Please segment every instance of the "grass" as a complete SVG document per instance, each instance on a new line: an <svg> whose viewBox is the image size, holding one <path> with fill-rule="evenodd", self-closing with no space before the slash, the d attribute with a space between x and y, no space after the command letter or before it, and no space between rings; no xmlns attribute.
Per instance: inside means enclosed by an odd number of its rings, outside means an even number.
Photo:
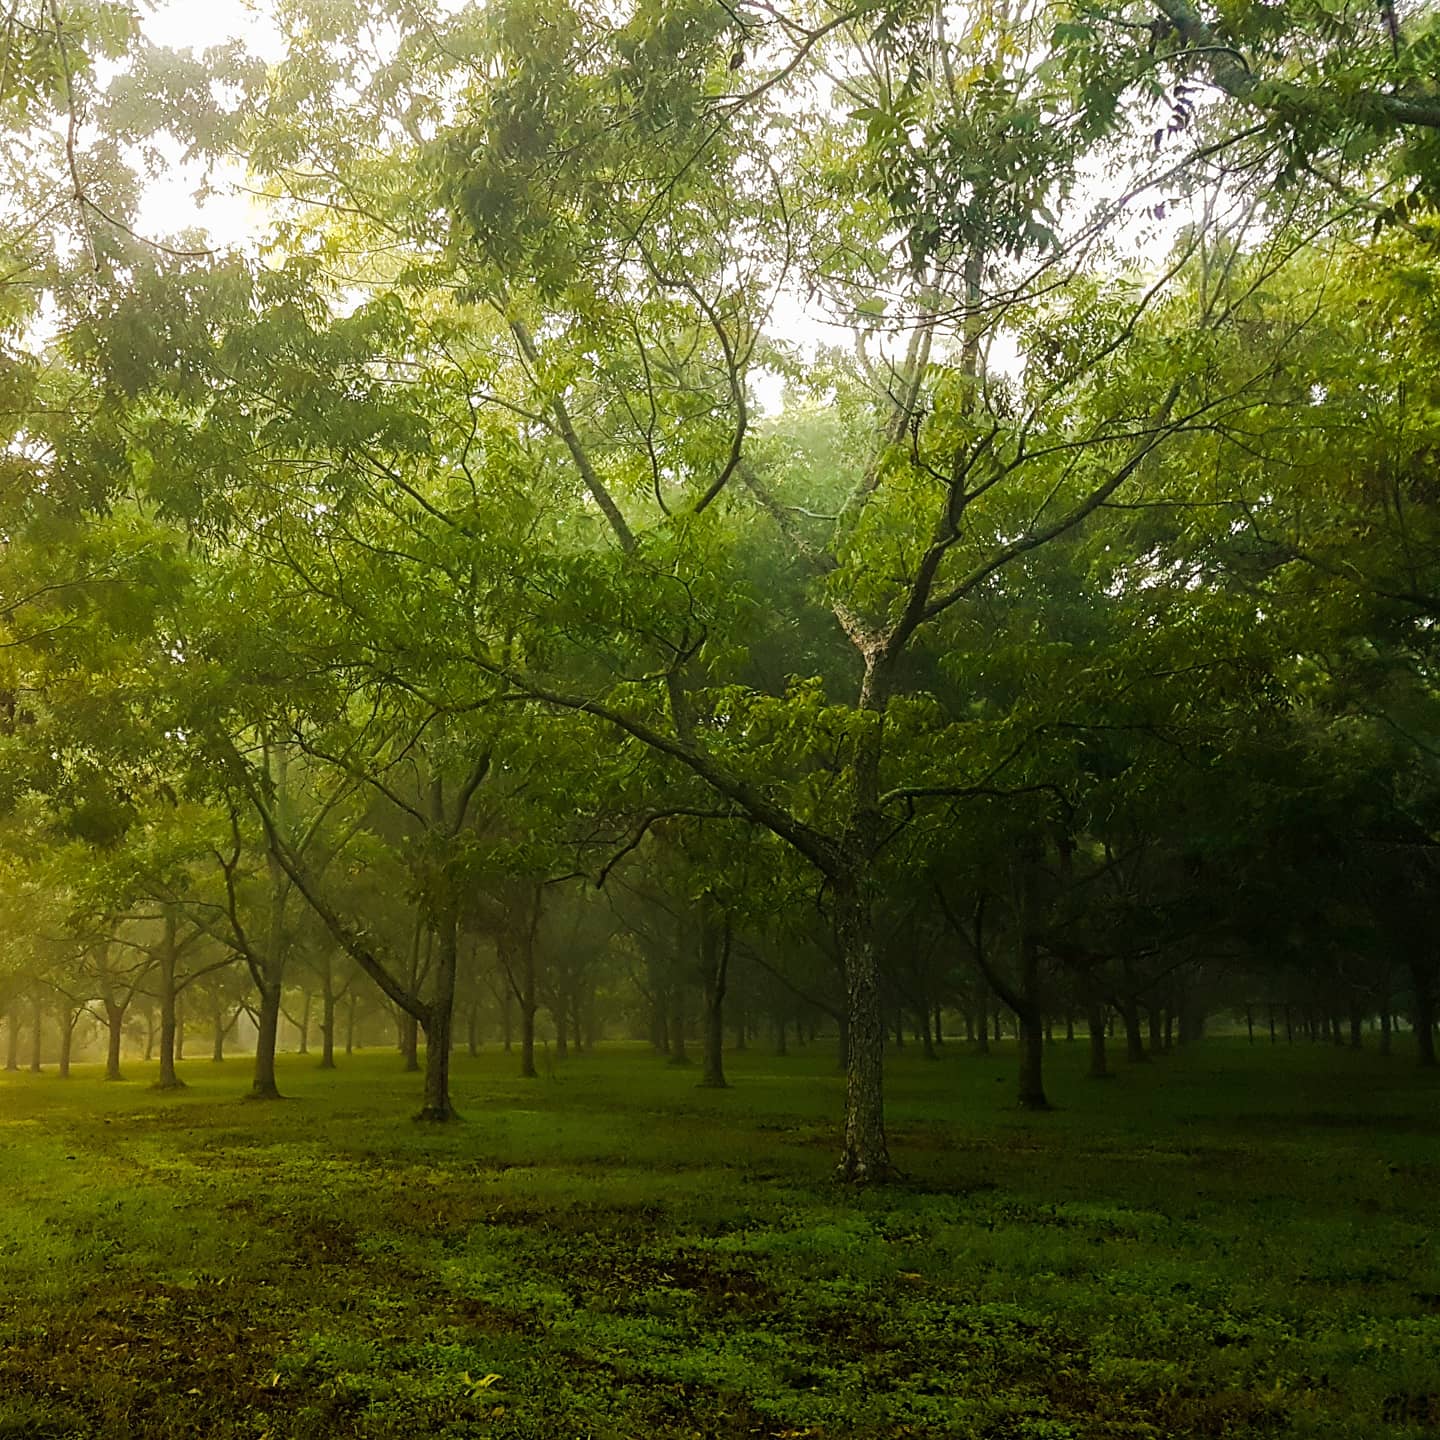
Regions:
<svg viewBox="0 0 1440 1440"><path fill-rule="evenodd" d="M905 1184L856 1194L830 1181L842 1094L829 1054L734 1056L731 1092L714 1092L634 1049L574 1060L527 1084L501 1054L456 1059L456 1095L466 1123L448 1130L413 1125L418 1089L391 1054L369 1053L331 1074L296 1056L282 1066L285 1104L241 1102L246 1062L186 1062L187 1091L155 1095L138 1063L129 1084L17 1074L0 1078L0 1438L122 1437L617 1440L621 1437L974 1437L978 1440L1144 1440L1168 1436L1433 1437L1440 1433L1440 1087L1405 1058L1216 1041L1096 1085L1083 1079L1082 1043L1052 1051L1053 1115L1011 1108L1013 1060L949 1052L931 1065L906 1050L889 1069L893 1147Z"/></svg>

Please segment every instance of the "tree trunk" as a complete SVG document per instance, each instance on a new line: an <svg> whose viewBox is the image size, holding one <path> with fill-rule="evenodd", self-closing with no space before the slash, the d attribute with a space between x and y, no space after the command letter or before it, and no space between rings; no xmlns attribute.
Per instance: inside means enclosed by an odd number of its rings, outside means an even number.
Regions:
<svg viewBox="0 0 1440 1440"><path fill-rule="evenodd" d="M458 1118L452 1104L449 1088L449 1081L452 1047L451 1043L458 956L458 917L452 912L442 916L438 930L435 934L433 990L425 1018L426 1048L424 1103L418 1119L425 1122L446 1123Z"/></svg>
<svg viewBox="0 0 1440 1440"><path fill-rule="evenodd" d="M538 1075L535 1064L536 975L533 935L521 935L511 944L518 944L520 953L518 957L520 968L518 983L511 971L511 984L518 987L517 1001L520 1013L520 1045L521 1053L520 1074L522 1078L533 1079Z"/></svg>
<svg viewBox="0 0 1440 1440"><path fill-rule="evenodd" d="M224 1006L218 995L213 1002L212 1023L213 1042L212 1047L212 1063L220 1063L224 1061L224 1047L226 1034L228 1030L224 1016Z"/></svg>
<svg viewBox="0 0 1440 1440"><path fill-rule="evenodd" d="M353 1055L355 1044L358 997L355 988L355 982L352 976L350 992L348 997L345 1051L347 1057Z"/></svg>
<svg viewBox="0 0 1440 1440"><path fill-rule="evenodd" d="M108 996L103 999L107 1028L107 1058L105 1080L118 1082L122 1080L121 1063L122 1032L126 1006L114 1003Z"/></svg>
<svg viewBox="0 0 1440 1440"><path fill-rule="evenodd" d="M477 1056L479 1051L478 1018L478 1004L473 1002L468 1006L467 1015L467 1051L469 1056L473 1058Z"/></svg>
<svg viewBox="0 0 1440 1440"><path fill-rule="evenodd" d="M32 1043L29 1069L31 1073L38 1074L42 1069L43 1029L43 1002L37 994L32 1002Z"/></svg>
<svg viewBox="0 0 1440 1440"><path fill-rule="evenodd" d="M404 1061L404 1069L406 1073L418 1072L421 1068L418 1055L419 1024L415 1017L402 1010L399 1017L400 1046Z"/></svg>
<svg viewBox="0 0 1440 1440"><path fill-rule="evenodd" d="M1020 1045L1019 1102L1022 1108L1037 1111L1050 1110L1043 1083L1043 1060L1045 1048L1050 1039L1049 1028L1036 1000L1039 987L1039 943L1029 935L1023 935L1020 949L1022 998L1024 1002L1016 1011Z"/></svg>
<svg viewBox="0 0 1440 1440"><path fill-rule="evenodd" d="M158 969L160 984L159 1073L153 1089L170 1090L184 1087L175 1070L176 1008L176 939L177 923L173 909L167 905L164 916L164 930L158 957Z"/></svg>
<svg viewBox="0 0 1440 1440"><path fill-rule="evenodd" d="M1075 1024L1075 1017L1072 1011L1067 1010L1065 1018L1065 1038L1067 1042L1072 1042L1076 1039Z"/></svg>
<svg viewBox="0 0 1440 1440"><path fill-rule="evenodd" d="M6 1072L14 1072L19 1070L19 1035L18 1002L13 1002L6 1017L7 1025L6 1057L5 1068Z"/></svg>
<svg viewBox="0 0 1440 1440"><path fill-rule="evenodd" d="M1352 1002L1349 1009L1349 1040L1350 1048L1357 1050L1362 1049L1363 1012L1359 1002Z"/></svg>
<svg viewBox="0 0 1440 1440"><path fill-rule="evenodd" d="M1091 1002L1087 1014L1087 1024L1089 1035L1089 1077L1093 1079L1112 1079L1112 1073L1108 1067L1106 1044L1106 1023L1105 1007L1098 1002Z"/></svg>
<svg viewBox="0 0 1440 1440"><path fill-rule="evenodd" d="M1392 1043L1393 1021L1392 1014L1388 1007L1381 1010L1380 1023L1379 1053L1387 1056L1392 1053Z"/></svg>
<svg viewBox="0 0 1440 1440"><path fill-rule="evenodd" d="M783 1057L788 1055L787 1038L787 1018L782 1014L776 1018L776 1036L775 1053L777 1057Z"/></svg>
<svg viewBox="0 0 1440 1440"><path fill-rule="evenodd" d="M944 1035L942 1007L937 1003L934 1008L933 1015L933 1036L934 1044L939 1047L945 1044Z"/></svg>
<svg viewBox="0 0 1440 1440"><path fill-rule="evenodd" d="M334 990L332 965L334 960L327 958L321 978L321 1009L320 1026L322 1049L319 1069L336 1069L334 1050L337 1002Z"/></svg>
<svg viewBox="0 0 1440 1440"><path fill-rule="evenodd" d="M556 1050L556 1060L565 1060L569 1058L569 1017L566 998L562 995L555 1004L549 1007L555 1030Z"/></svg>
<svg viewBox="0 0 1440 1440"><path fill-rule="evenodd" d="M1159 1004L1152 1004L1147 1009L1150 1054L1154 1055L1163 1053L1164 1046L1162 1013Z"/></svg>
<svg viewBox="0 0 1440 1440"><path fill-rule="evenodd" d="M989 993L987 987L982 986L977 1003L976 1036L976 1045L978 1053L988 1055L991 1047L990 1032Z"/></svg>
<svg viewBox="0 0 1440 1440"><path fill-rule="evenodd" d="M1127 1060L1131 1062L1145 1062L1147 1057L1141 1028L1138 1003L1132 998L1127 997L1119 1008L1126 1033Z"/></svg>
<svg viewBox="0 0 1440 1440"><path fill-rule="evenodd" d="M276 1055L278 1028L281 1010L281 985L272 980L260 988L260 1003L256 1019L257 1030L254 1074L250 1094L250 1098L267 1100L282 1098L276 1079Z"/></svg>
<svg viewBox="0 0 1440 1440"><path fill-rule="evenodd" d="M80 1012L67 1005L62 1005L59 1015L60 1027L60 1046L58 1062L58 1074L61 1079L69 1079L73 1047L73 1036Z"/></svg>
<svg viewBox="0 0 1440 1440"><path fill-rule="evenodd" d="M931 1020L929 1007L927 1002L920 1007L918 1013L920 1022L919 1031L924 1057L929 1060L933 1061L938 1059L934 1046L931 1028Z"/></svg>
<svg viewBox="0 0 1440 1440"><path fill-rule="evenodd" d="M1416 1039L1418 1061L1425 1069L1437 1066L1435 1039L1436 1005L1434 968L1416 958L1410 965L1414 1003L1412 1013L1412 1022Z"/></svg>
<svg viewBox="0 0 1440 1440"><path fill-rule="evenodd" d="M846 1180L859 1183L889 1180L893 1173L885 1131L883 1070L884 1034L879 971L868 906L854 884L835 886L836 933L844 963L847 996L848 1032L844 1141L837 1173Z"/></svg>
<svg viewBox="0 0 1440 1440"><path fill-rule="evenodd" d="M704 1029L702 1075L699 1085L706 1088L728 1088L723 1059L724 1025L724 1008L731 943L731 930L728 918L720 925L708 918L702 921L700 939L704 994Z"/></svg>
<svg viewBox="0 0 1440 1440"><path fill-rule="evenodd" d="M298 1054L305 1055L309 1053L308 1045L313 996L310 989L306 988L303 992L303 1001L298 1027Z"/></svg>

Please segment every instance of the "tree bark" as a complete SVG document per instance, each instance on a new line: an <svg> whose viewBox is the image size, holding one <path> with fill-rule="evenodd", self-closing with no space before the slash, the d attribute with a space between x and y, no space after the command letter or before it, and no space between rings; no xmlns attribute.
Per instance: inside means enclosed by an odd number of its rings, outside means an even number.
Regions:
<svg viewBox="0 0 1440 1440"><path fill-rule="evenodd" d="M1434 967L1418 957L1410 962L1413 998L1412 1022L1416 1039L1418 1063L1423 1067L1434 1068L1437 1064L1435 1038L1436 1004Z"/></svg>
<svg viewBox="0 0 1440 1440"><path fill-rule="evenodd" d="M163 920L164 929L157 959L160 985L159 1074L153 1088L163 1090L183 1089L183 1083L177 1076L175 1065L175 1046L177 1025L176 1006L177 921L173 907L166 905Z"/></svg>
<svg viewBox="0 0 1440 1440"><path fill-rule="evenodd" d="M276 1054L278 1027L281 1009L281 985L273 981L261 987L260 1002L256 1018L257 1030L254 1074L250 1094L251 1098L268 1100L282 1098L276 1079Z"/></svg>
<svg viewBox="0 0 1440 1440"><path fill-rule="evenodd" d="M58 1062L58 1074L61 1079L69 1079L73 1048L73 1036L80 1012L68 1005L62 1005L59 1015L60 1027L60 1046Z"/></svg>
<svg viewBox="0 0 1440 1440"><path fill-rule="evenodd" d="M418 1119L433 1123L446 1123L458 1119L452 1103L449 1088L452 1031L458 955L458 916L452 911L443 914L435 934L433 988L425 1017L426 1049L424 1103Z"/></svg>
<svg viewBox="0 0 1440 1440"><path fill-rule="evenodd" d="M110 1081L121 1081L123 1077L121 1070L121 1053L123 1024L126 1006L115 1003L108 995L103 999L107 1028L107 1058L105 1080Z"/></svg>
<svg viewBox="0 0 1440 1440"><path fill-rule="evenodd" d="M1126 997L1119 1008L1126 1035L1126 1050L1127 1060L1133 1063L1143 1062L1148 1059L1141 1028L1138 1003L1132 997Z"/></svg>
<svg viewBox="0 0 1440 1440"><path fill-rule="evenodd" d="M41 1073L42 1067L43 1033L43 1001L37 993L32 1002L32 1043L29 1069L32 1074Z"/></svg>
<svg viewBox="0 0 1440 1440"><path fill-rule="evenodd" d="M319 1069L335 1069L334 1045L335 1037L337 1000L334 990L332 966L334 959L327 958L321 978L321 1014L320 1025L322 1048Z"/></svg>
<svg viewBox="0 0 1440 1440"><path fill-rule="evenodd" d="M1108 1079L1113 1077L1108 1065L1106 1043L1106 1024L1105 1007L1100 1002L1091 1002L1087 1012L1087 1026L1089 1034L1089 1077L1093 1079Z"/></svg>
<svg viewBox="0 0 1440 1440"><path fill-rule="evenodd" d="M885 1181L893 1175L884 1122L884 1035L878 960L874 944L869 909L856 882L835 885L836 930L845 969L848 1021L848 1042L844 1139L838 1174L846 1180L858 1183Z"/></svg>
<svg viewBox="0 0 1440 1440"><path fill-rule="evenodd" d="M724 1003L731 946L731 930L728 918L718 926L710 917L702 921L700 938L702 971L704 984L704 1030L702 1076L699 1085L706 1088L728 1088L723 1059L724 1029Z"/></svg>

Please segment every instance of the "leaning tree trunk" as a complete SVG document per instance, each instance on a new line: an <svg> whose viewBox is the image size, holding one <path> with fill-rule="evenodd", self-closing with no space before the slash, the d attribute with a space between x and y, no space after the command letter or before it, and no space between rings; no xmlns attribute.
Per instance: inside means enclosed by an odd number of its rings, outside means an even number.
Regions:
<svg viewBox="0 0 1440 1440"><path fill-rule="evenodd" d="M426 1041L425 1054L424 1104L417 1118L425 1122L445 1123L457 1119L450 1094L451 1043L457 968L458 917L451 911L442 916L435 936L433 990L423 1018Z"/></svg>
<svg viewBox="0 0 1440 1440"><path fill-rule="evenodd" d="M873 938L869 909L856 881L835 883L834 892L836 932L845 969L848 1024L844 1139L841 1159L836 1171L843 1179L858 1183L885 1181L894 1173L889 1155L884 1118L883 1062L885 1038L878 959Z"/></svg>
<svg viewBox="0 0 1440 1440"><path fill-rule="evenodd" d="M707 1088L728 1088L723 1058L724 1028L723 1012L731 943L731 930L728 918L718 928L713 920L705 919L701 927L701 955L704 984L704 1031L702 1077L699 1084Z"/></svg>

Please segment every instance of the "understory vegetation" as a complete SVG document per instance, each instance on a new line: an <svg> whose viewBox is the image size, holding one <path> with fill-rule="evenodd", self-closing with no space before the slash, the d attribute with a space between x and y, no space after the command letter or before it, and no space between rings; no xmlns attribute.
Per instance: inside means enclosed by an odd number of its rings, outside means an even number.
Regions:
<svg viewBox="0 0 1440 1440"><path fill-rule="evenodd" d="M567 1437L964 1437L969 1440L1145 1440L1167 1437L1430 1437L1440 1425L1440 1264L1433 1233L1440 1141L1433 1081L1412 1067L1325 1046L1251 1046L1227 1037L1130 1070L1105 1086L1085 1078L1081 1045L1056 1044L1050 1070L1058 1112L1039 1117L1011 1106L1012 1054L974 1055L951 1039L937 1063L906 1056L889 1064L891 1140L902 1180L859 1192L833 1183L833 1133L844 1099L832 1052L732 1057L732 1090L711 1092L635 1048L611 1047L523 1083L500 1051L455 1061L459 1127L419 1127L394 1053L368 1052L334 1073L285 1056L280 1071L293 1100L277 1107L238 1102L224 1067L193 1063L183 1094L101 1082L98 1073L0 1077L0 1435L35 1440L181 1437Z"/></svg>

